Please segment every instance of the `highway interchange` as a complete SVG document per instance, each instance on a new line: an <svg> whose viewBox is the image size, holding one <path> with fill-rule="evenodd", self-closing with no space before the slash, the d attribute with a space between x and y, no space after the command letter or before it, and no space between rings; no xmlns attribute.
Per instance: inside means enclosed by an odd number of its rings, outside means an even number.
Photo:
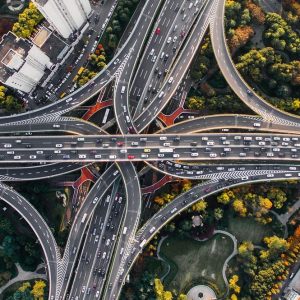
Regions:
<svg viewBox="0 0 300 300"><path fill-rule="evenodd" d="M57 102L27 113L0 118L0 132L4 134L12 132L27 133L31 135L5 136L0 137L0 162L7 164L0 170L1 186L1 198L22 215L37 235L45 255L49 280L49 299L117 299L127 275L142 249L158 231L181 211L187 208L199 199L232 186L253 182L300 178L300 151L299 118L278 110L252 91L238 73L230 57L224 34L224 4L224 0L202 1L193 0L179 1L147 0L129 37L106 68L84 86ZM185 121L163 129L155 134L142 133L169 102L188 71L188 69L209 26L216 59L223 74L228 83L242 101L254 111L258 116L228 114L203 117ZM33 180L53 177L72 172L97 161L109 163L108 167L99 177L75 216L63 255L60 251L50 229L40 215L26 199L10 188L7 182ZM176 177L207 180L173 200L144 224L140 224L142 198L138 174L134 162L143 161L157 171ZM121 134L109 135L99 127L87 121L63 115L89 100L109 84L114 84L114 108L118 129ZM189 160L198 160L200 164L187 164ZM19 167L17 163L30 163L28 167ZM67 133L70 135L57 135L57 133Z"/></svg>

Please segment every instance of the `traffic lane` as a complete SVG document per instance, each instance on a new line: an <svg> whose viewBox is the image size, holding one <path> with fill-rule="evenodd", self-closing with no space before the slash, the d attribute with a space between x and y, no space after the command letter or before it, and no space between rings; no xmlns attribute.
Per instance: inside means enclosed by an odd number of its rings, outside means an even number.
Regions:
<svg viewBox="0 0 300 300"><path fill-rule="evenodd" d="M118 244L116 248L115 255L109 276L107 280L108 286L106 286L105 293L103 297L105 299L112 299L113 295L110 293L119 282L116 282L117 272L123 272L124 266L124 256L127 252L131 252L132 250L131 246L139 224L142 204L142 198L139 180L139 178L133 165L126 163L118 164L118 166L125 186L127 198L125 216L124 222L123 229L127 228L126 229L118 240Z"/></svg>
<svg viewBox="0 0 300 300"><path fill-rule="evenodd" d="M267 121L258 116L246 115L223 114L221 115L214 115L195 118L180 122L169 127L159 131L158 133L188 133L204 131L208 129L219 129L223 130L230 129L252 129L254 122L260 122L262 126L254 130L261 131L265 131L294 134L299 134L298 128L292 125L285 125Z"/></svg>
<svg viewBox="0 0 300 300"><path fill-rule="evenodd" d="M196 142L209 145L208 142L211 141L217 142L223 140L228 140L238 142L246 141L248 137L252 137L248 140L255 142L264 140L267 141L275 141L279 142L286 141L290 143L299 143L299 134L291 134L255 132L255 131L261 128L261 122L252 120L252 126L251 128L254 132L240 133L231 132L209 133L161 133L149 135L145 134L127 135L129 136L119 135L96 135L66 136L17 136L19 137L4 136L0 137L0 151L7 151L20 150L33 151L54 150L61 151L66 149L71 150L97 149L102 148L108 150L117 150L133 148L149 147L168 146L176 147L183 146L189 146L191 142ZM213 130L214 126L209 128ZM163 144L170 143L167 145Z"/></svg>
<svg viewBox="0 0 300 300"><path fill-rule="evenodd" d="M96 251L98 243L102 241L99 237L101 233L103 227L103 223L107 214L109 210L109 202L110 201L106 202L107 196L111 194L111 191L108 191L103 197L99 199L96 205L95 211L92 218L88 228L83 247L81 254L79 258L79 264L75 272L75 276L72 285L69 298L76 297L78 290L81 294L81 287L84 286L86 287L88 285L81 283L88 279L88 275L91 271L91 262L96 256ZM97 238L98 242L96 242L96 236Z"/></svg>
<svg viewBox="0 0 300 300"><path fill-rule="evenodd" d="M159 52L156 57L155 53L152 53L151 59L152 65L149 70L149 75L146 82L140 79L139 82L142 91L140 94L139 101L137 109L135 113L135 118L139 115L142 109L144 101L145 102L153 101L152 100L157 90L159 90L163 81L167 75L171 66L176 58L176 55L179 51L184 41L186 34L190 29L197 16L200 12L200 8L195 9L192 2L183 2L176 16L174 16L173 21L169 29L163 45L159 48ZM195 10L194 14L189 14L186 18L186 12L188 13L191 9L191 5ZM198 4L199 8L203 5L204 1L200 1Z"/></svg>
<svg viewBox="0 0 300 300"><path fill-rule="evenodd" d="M260 170L257 172L271 174L275 170L287 171L294 170L300 171L300 165L293 164L293 166L289 165L277 164L265 164L261 165L247 164L224 164L210 165L204 164L206 165L180 163L176 163L169 161L165 162L160 162L157 164L148 164L157 171L165 174L170 176L182 178L195 179L210 179L222 177L230 177L238 174L238 176L243 177L245 171Z"/></svg>
<svg viewBox="0 0 300 300"><path fill-rule="evenodd" d="M179 12L174 10L176 7L184 4L185 3L178 0L174 1L166 1L160 13L156 22L153 30L142 58L131 87L131 91L130 96L135 97L141 94L140 92L143 87L148 79L147 75L153 67L153 63L150 61L155 54L155 48L161 48L161 45L165 42L168 35L168 31L171 26L172 22L175 18ZM159 30L159 35L158 32L158 28Z"/></svg>
<svg viewBox="0 0 300 300"><path fill-rule="evenodd" d="M206 144L170 146L166 147L158 145L159 146L134 147L121 150L118 148L93 150L92 148L76 150L76 155L71 155L73 150L68 149L60 150L59 155L56 150L46 150L38 156L35 156L35 162L45 162L49 161L58 162L88 162L101 161L105 162L110 161L140 161L175 160L195 160L212 159L216 160L221 159L255 159L260 160L271 159L294 160L296 161L300 159L299 155L300 147L300 143L294 143L282 142L281 145L276 142L256 141L257 145L245 140L243 144L228 140L223 141L223 145L211 140ZM3 158L5 162L30 162L32 150L14 150L14 157L9 150L4 152L9 153Z"/></svg>
<svg viewBox="0 0 300 300"><path fill-rule="evenodd" d="M86 222L83 223L81 222L85 214L89 216L92 214L96 206L92 203L96 196L97 197L101 198L110 187L115 180L118 176L118 171L115 166L116 165L111 165L102 175L97 181L89 193L85 201L78 211L76 215L70 231L66 247L63 258L63 263L65 267L64 277L68 277L68 280L64 281L59 293L61 293L64 298L69 284L70 275L73 269L74 265L74 261L78 254L78 249L82 239L86 226ZM73 256L73 261L70 261L70 257ZM75 253L73 254L74 247L76 247Z"/></svg>
<svg viewBox="0 0 300 300"><path fill-rule="evenodd" d="M21 167L23 168L18 167L0 168L0 181L24 181L37 180L60 176L80 169L89 165L90 164L78 163L54 163L50 164L28 167Z"/></svg>
<svg viewBox="0 0 300 300"><path fill-rule="evenodd" d="M146 37L151 25L157 9L159 8L161 0L155 0L152 6L148 12L148 17L144 17L144 23L140 28L137 38L133 46L132 46L134 50L130 53L130 57L127 61L125 68L116 82L116 86L114 90L114 109L116 118L119 128L122 133L128 133L130 127L132 128L133 124L131 124L131 118L129 110L128 91L128 84L135 68L135 66L138 61L139 55ZM122 118L118 117L125 113L122 107L123 106L127 107L127 115ZM130 130L132 134L134 130ZM126 94L124 92L126 88Z"/></svg>
<svg viewBox="0 0 300 300"><path fill-rule="evenodd" d="M115 225L113 229L108 229L104 232L105 240L106 242L102 244L101 250L99 250L102 257L97 265L97 275L94 275L91 279L89 285L91 287L93 287L93 291L90 296L86 296L85 299L90 299L94 297L97 292L101 293L103 288L110 264L111 259L117 240L118 233L120 229L121 225L121 220L123 216L125 205L125 200L124 203L117 205L116 209L112 211L111 216L114 216L111 224ZM117 217L113 214L117 211L118 213ZM102 258L105 252L105 259ZM96 270L94 268L94 273Z"/></svg>
<svg viewBox="0 0 300 300"><path fill-rule="evenodd" d="M171 98L174 93L179 85L181 81L184 77L187 70L193 58L208 27L210 20L211 16L211 12L214 6L214 1L208 1L199 15L194 27L190 35L187 40L183 49L178 58L178 61L181 63L175 65L162 88L154 99L146 108L135 120L135 126L139 132L143 130L146 126L152 122L158 114L165 106ZM170 77L173 77L173 81L169 83Z"/></svg>
<svg viewBox="0 0 300 300"><path fill-rule="evenodd" d="M115 211L113 208L115 206L116 190L107 194L104 198L107 207L105 215L103 213L102 208L97 208L94 214L94 218L91 223L91 227L86 238L86 242L82 252L81 265L77 273L79 275L72 285L73 289L75 288L74 292L69 295L75 297L80 295L85 298L91 296L96 292L97 286L95 279L96 274L98 275L98 270L95 274L95 268L98 268L99 260L108 260L109 256L108 250L112 250L114 231L118 226L114 225L114 230L111 229L111 221ZM101 230L97 232L94 231L97 227ZM82 292L82 287L85 287L84 292ZM115 219L112 223L117 223ZM107 224L109 224L109 228L107 228ZM100 272L100 265L99 270Z"/></svg>

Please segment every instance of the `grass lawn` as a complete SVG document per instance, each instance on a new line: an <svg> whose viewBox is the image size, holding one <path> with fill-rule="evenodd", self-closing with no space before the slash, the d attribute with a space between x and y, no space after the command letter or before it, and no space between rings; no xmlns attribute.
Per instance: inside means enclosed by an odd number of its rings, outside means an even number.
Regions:
<svg viewBox="0 0 300 300"><path fill-rule="evenodd" d="M163 258L170 262L171 270L164 282L169 290L174 288L179 291L186 292L193 284L197 284L203 282L208 282L217 287L220 293L225 293L225 284L222 277L222 268L225 260L233 252L233 243L230 238L221 234L217 234L207 241L203 242L196 241L188 238L169 237L163 242L160 253Z"/></svg>
<svg viewBox="0 0 300 300"><path fill-rule="evenodd" d="M245 241L245 240L252 241L255 245L259 245L262 244L262 239L267 236L271 236L274 235L271 224L264 225L259 223L252 218L247 218L237 217L229 214L228 219L228 231L234 235L235 235L238 241L238 242Z"/></svg>

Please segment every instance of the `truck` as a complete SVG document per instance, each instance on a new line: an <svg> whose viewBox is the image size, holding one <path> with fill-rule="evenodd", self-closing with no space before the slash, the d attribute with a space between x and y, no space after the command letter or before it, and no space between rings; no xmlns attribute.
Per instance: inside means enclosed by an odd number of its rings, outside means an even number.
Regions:
<svg viewBox="0 0 300 300"><path fill-rule="evenodd" d="M174 151L174 149L172 148L159 148L159 152L162 153L173 153Z"/></svg>
<svg viewBox="0 0 300 300"><path fill-rule="evenodd" d="M82 218L81 223L84 223L86 219L87 215L87 213L85 213Z"/></svg>
<svg viewBox="0 0 300 300"><path fill-rule="evenodd" d="M140 248L143 248L145 245L147 241L145 238L140 244L140 246L139 244Z"/></svg>

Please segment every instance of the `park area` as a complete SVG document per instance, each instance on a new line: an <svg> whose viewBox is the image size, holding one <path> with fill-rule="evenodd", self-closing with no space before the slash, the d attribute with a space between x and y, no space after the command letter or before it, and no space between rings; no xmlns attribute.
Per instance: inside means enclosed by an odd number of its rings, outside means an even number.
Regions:
<svg viewBox="0 0 300 300"><path fill-rule="evenodd" d="M236 216L229 214L228 217L228 229L227 231L234 235L237 238L238 242L247 241L252 241L254 245L261 245L264 237L275 235L271 224L264 225L258 222L253 218L244 218ZM277 222L276 220L272 222Z"/></svg>
<svg viewBox="0 0 300 300"><path fill-rule="evenodd" d="M181 292L185 293L192 287L199 284L209 284L216 292L220 296L227 290L222 275L222 270L225 260L233 252L233 242L229 237L222 234L217 234L207 241L198 241L188 238L168 237L163 243L159 254L170 266L170 271L164 280L165 287L170 290L175 289Z"/></svg>

